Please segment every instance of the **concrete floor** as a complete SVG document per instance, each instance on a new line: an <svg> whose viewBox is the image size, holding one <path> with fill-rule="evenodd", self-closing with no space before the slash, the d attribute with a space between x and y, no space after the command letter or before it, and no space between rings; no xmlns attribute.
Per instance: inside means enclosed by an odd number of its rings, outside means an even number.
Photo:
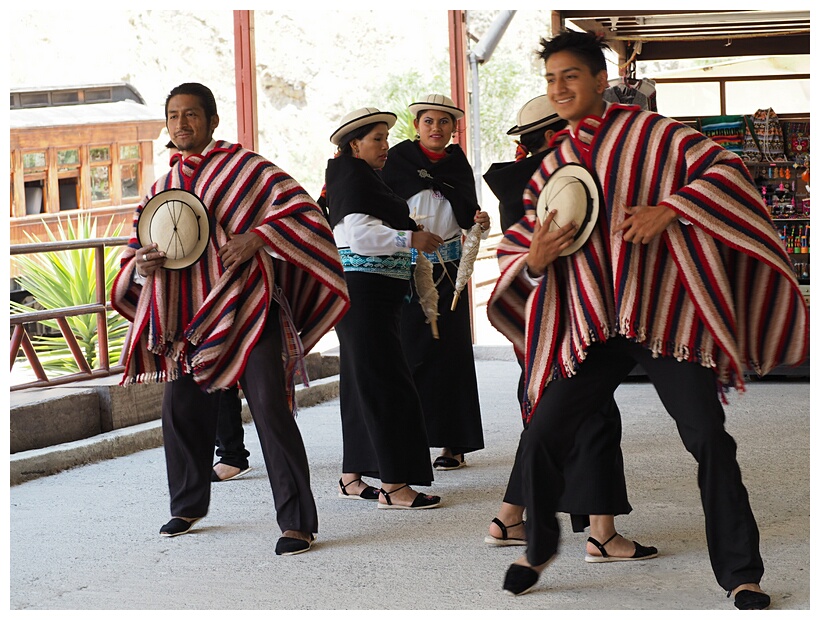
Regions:
<svg viewBox="0 0 820 620"><path fill-rule="evenodd" d="M521 426L513 396L519 367L508 355L477 361L486 449L468 456L466 469L438 473L430 491L443 496L443 507L428 511L380 511L372 503L337 499L341 443L338 399L302 410L298 419L306 443L320 519L320 535L311 552L293 557L276 557L273 550L279 534L273 514L273 504L254 426L245 425L253 471L244 478L214 486L210 513L191 534L170 539L158 536L159 527L169 518L164 458L161 447L87 465L10 488L10 610L211 610L242 609L323 610L346 609L538 610L542 609L729 610L735 608L715 581L709 565L693 460L685 450L650 384L625 383L615 394L623 415L623 449L633 513L616 519L622 534L659 547L661 556L643 563L586 564L583 560L584 535L573 534L565 517L561 552L532 593L514 599L500 589L507 566L521 554L521 548L489 548L482 541L503 494ZM809 517L809 383L751 382L745 394L730 394L726 426L739 444L739 460L759 525L766 572L762 583L777 610L810 610Z"/></svg>

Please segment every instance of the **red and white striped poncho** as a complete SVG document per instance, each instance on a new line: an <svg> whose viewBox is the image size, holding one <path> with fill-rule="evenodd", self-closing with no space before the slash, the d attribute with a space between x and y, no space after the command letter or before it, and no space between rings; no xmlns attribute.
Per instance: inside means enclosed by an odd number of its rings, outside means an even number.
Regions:
<svg viewBox="0 0 820 620"><path fill-rule="evenodd" d="M611 104L603 118L589 117L581 122L574 137L568 129L556 135L553 145L558 147L546 157L524 191L525 217L507 231L497 250L501 273L488 304L489 321L512 341L517 354L525 359L527 388L523 414L527 422L549 380L574 374L590 344L619 334L643 344L656 355L694 361L715 369L722 390L733 386L742 390L745 367L763 375L779 364L800 364L808 352L808 312L785 250L756 187L740 158L683 124L636 107ZM581 250L550 265L540 283L534 288L522 274L531 240L538 196L551 172L568 161L582 164L598 178L604 199L594 232ZM622 233L609 233L628 216L624 206L665 205L692 225L674 221L660 237L645 245L624 242Z"/></svg>
<svg viewBox="0 0 820 620"><path fill-rule="evenodd" d="M208 392L235 385L244 370L248 355L259 338L268 316L271 300L277 293L292 321L282 321L286 340L286 368L292 381L297 352L307 353L347 310L349 299L339 256L332 233L320 208L296 181L267 159L236 144L219 141L206 155L174 156L171 172L159 179L135 213L133 235L121 258L121 269L112 287L112 306L133 323L123 356L125 369L122 384L171 381L183 374L192 374L197 383ZM138 215L150 196L170 188L182 188L197 194L213 216L214 230L204 256L190 268L178 271L159 269L141 287L133 283ZM224 269L217 252L230 236L251 231L259 235L276 254L276 259L263 249L232 274Z"/></svg>

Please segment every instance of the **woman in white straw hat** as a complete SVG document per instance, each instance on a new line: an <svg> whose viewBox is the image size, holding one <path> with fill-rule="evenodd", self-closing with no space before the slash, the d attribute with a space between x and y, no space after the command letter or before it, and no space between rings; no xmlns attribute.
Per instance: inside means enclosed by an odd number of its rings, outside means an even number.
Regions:
<svg viewBox="0 0 820 620"><path fill-rule="evenodd" d="M409 105L418 135L417 140L406 140L393 147L383 172L384 181L409 204L411 216L427 230L437 233L446 242L438 252L425 255L433 264L433 276L439 292L438 339L433 335L415 289L411 302L402 310L402 336L404 348L422 403L430 446L443 449L433 463L436 470L451 470L465 466L464 454L484 448L483 433L473 353L469 295L451 310L464 232L479 223L485 239L489 233L490 217L477 204L474 173L460 146L450 144L459 120L464 114L448 96L432 94Z"/></svg>
<svg viewBox="0 0 820 620"><path fill-rule="evenodd" d="M622 428L620 414L616 401L612 400L595 415L589 418L576 437L576 442L565 469L566 487L558 505L559 511L571 514L571 525L574 532L581 532L590 527L585 558L586 562L597 562L650 559L657 556L657 549L618 536L614 522L614 515L630 513L632 509L627 496L623 457L620 446ZM550 150L551 138L568 125L567 121L560 118L545 94L528 101L519 111L516 125L507 131L507 135L517 135L516 162L494 163L483 177L498 198L503 231L524 217L523 190ZM484 542L493 546L525 545L524 524L524 498L519 462L516 458L500 509L490 526ZM519 404L524 400L523 360L519 357L522 372L517 391Z"/></svg>
<svg viewBox="0 0 820 620"><path fill-rule="evenodd" d="M341 257L351 300L350 309L336 326L340 347L340 392L343 444L342 476L339 482L339 497L353 499L378 500L378 507L386 509L429 509L440 505L440 497L417 492L408 485L430 486L433 478L421 405L402 351L399 328L401 308L408 293L411 270L410 248L431 252L443 241L439 236L419 229L410 217L407 203L390 189L376 172L383 167L388 156L388 132L397 119L395 114L370 107L356 110L346 115L329 140L338 147L337 156L327 162L325 196L330 222ZM381 487L378 491L362 481L362 475L381 479Z"/></svg>

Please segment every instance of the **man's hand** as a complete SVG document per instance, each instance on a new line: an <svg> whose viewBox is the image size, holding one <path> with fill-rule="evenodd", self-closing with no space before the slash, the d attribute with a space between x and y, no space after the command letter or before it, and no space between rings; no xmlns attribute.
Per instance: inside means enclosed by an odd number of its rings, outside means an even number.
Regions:
<svg viewBox="0 0 820 620"><path fill-rule="evenodd" d="M553 231L548 230L556 214L555 210L549 212L543 223L536 218L530 249L526 261L530 274L537 277L543 275L547 266L553 262L559 257L561 252L571 245L577 228L576 224L572 222L563 229L559 228Z"/></svg>
<svg viewBox="0 0 820 620"><path fill-rule="evenodd" d="M150 245L138 248L135 256L136 262L135 267L137 272L141 277L146 277L165 265L166 260L166 256L164 252L157 250L158 246L155 242Z"/></svg>
<svg viewBox="0 0 820 620"><path fill-rule="evenodd" d="M234 270L253 257L256 253L264 244L263 238L252 232L240 234L231 237L226 244L219 248L218 253L222 261L224 267L228 270Z"/></svg>
<svg viewBox="0 0 820 620"><path fill-rule="evenodd" d="M662 234L665 229L677 218L677 214L674 210L664 206L635 206L623 208L629 216L620 224L613 228L613 233L624 231L623 238L626 242L647 244Z"/></svg>

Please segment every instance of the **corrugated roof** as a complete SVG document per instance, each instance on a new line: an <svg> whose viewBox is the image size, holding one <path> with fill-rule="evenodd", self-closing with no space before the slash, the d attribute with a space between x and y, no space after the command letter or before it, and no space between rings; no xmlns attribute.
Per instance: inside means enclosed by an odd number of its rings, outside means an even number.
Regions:
<svg viewBox="0 0 820 620"><path fill-rule="evenodd" d="M630 46L640 46L639 60L654 60L678 58L701 58L754 55L809 54L810 19L808 10L738 10L734 11L674 10L659 9L655 11L604 10L567 10L557 11L565 21L582 30L604 33L609 41L619 41Z"/></svg>
<svg viewBox="0 0 820 620"><path fill-rule="evenodd" d="M132 101L119 101L108 103L99 103L83 105L60 106L10 110L10 130L19 129L49 127L70 126L107 123L118 123L140 121L164 121L164 110L160 108L155 108Z"/></svg>

